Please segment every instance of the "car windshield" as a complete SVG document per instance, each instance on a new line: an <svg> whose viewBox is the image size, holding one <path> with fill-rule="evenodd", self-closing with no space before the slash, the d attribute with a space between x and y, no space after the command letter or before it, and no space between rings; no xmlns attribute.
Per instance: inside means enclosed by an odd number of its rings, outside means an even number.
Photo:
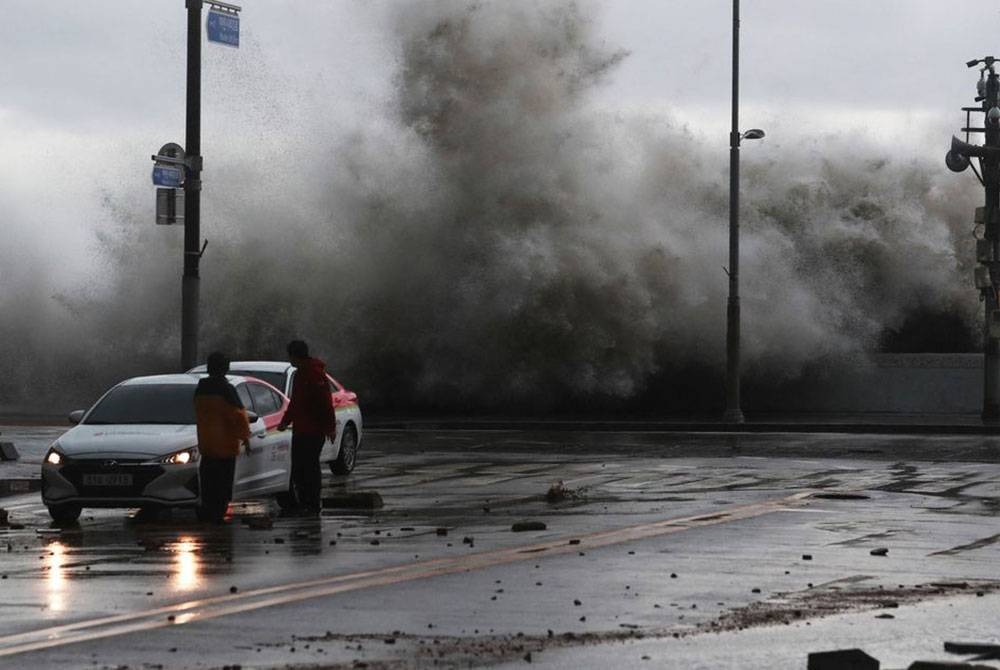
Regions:
<svg viewBox="0 0 1000 670"><path fill-rule="evenodd" d="M264 381L273 386L283 393L285 392L285 372L272 372L240 368L242 369L231 369L228 374L242 376L253 377Z"/></svg>
<svg viewBox="0 0 1000 670"><path fill-rule="evenodd" d="M143 384L118 386L108 393L89 414L85 424L195 424L195 419L193 399L194 386L186 384Z"/></svg>

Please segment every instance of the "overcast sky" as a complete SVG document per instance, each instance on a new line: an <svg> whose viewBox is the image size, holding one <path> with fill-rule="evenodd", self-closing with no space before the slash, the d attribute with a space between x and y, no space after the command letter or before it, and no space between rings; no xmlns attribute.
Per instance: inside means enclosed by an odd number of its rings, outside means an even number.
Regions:
<svg viewBox="0 0 1000 670"><path fill-rule="evenodd" d="M757 115L772 117L814 109L821 128L864 123L867 114L953 118L974 90L975 75L962 65L967 59L993 53L1000 23L1000 9L987 3L956 0L743 0L742 96L747 122ZM0 27L0 105L6 124L28 124L56 132L169 125L183 118L184 0L52 0L3 0ZM245 0L242 18L244 48L239 53L213 46L205 49L205 68L224 70L238 60L253 57L303 90L319 85L349 97L383 94L391 84L396 48L391 32L391 3L353 0ZM597 30L612 45L632 52L608 87L608 99L624 105L646 105L698 117L692 110L719 109L728 114L731 4L724 0L607 0L595 3Z"/></svg>
<svg viewBox="0 0 1000 670"><path fill-rule="evenodd" d="M166 141L183 142L185 9L183 0L1 0L0 31L0 206L83 244L84 234L75 228L81 202L120 180L149 179L149 155ZM777 157L783 145L830 133L854 133L891 144L903 157L942 158L950 135L963 121L959 108L972 102L977 74L964 66L965 60L999 52L1000 9L988 3L952 0L742 0L742 127L764 127L769 138L753 150ZM209 164L213 146L235 128L227 119L252 117L290 125L302 121L287 110L322 109L328 123L349 127L366 123L369 111L387 103L398 61L392 3L367 0L243 0L241 49L205 45L203 147ZM623 48L631 53L598 94L598 103L612 109L669 117L684 124L724 161L729 119L731 3L723 0L594 0L596 32L609 48ZM245 141L266 141L265 133Z"/></svg>

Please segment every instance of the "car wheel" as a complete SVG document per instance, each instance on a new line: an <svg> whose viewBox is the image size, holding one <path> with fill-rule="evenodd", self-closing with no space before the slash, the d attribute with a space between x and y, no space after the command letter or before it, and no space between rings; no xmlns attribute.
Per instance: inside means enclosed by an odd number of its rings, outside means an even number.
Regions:
<svg viewBox="0 0 1000 670"><path fill-rule="evenodd" d="M68 503L64 504L52 505L48 506L48 510L53 520L57 523L72 523L77 521L82 511L82 507L79 505Z"/></svg>
<svg viewBox="0 0 1000 670"><path fill-rule="evenodd" d="M357 432L353 424L347 424L344 429L341 439L341 446L337 458L329 464L330 469L333 474L344 475L352 472L356 464L358 444Z"/></svg>

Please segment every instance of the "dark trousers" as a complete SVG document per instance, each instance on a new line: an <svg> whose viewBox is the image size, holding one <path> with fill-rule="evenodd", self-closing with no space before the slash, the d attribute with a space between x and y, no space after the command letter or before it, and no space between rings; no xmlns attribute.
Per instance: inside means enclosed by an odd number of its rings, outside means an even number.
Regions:
<svg viewBox="0 0 1000 670"><path fill-rule="evenodd" d="M206 521L221 522L232 497L235 463L235 457L225 458L215 458L202 456L199 465L199 480L201 502L198 512L201 519Z"/></svg>
<svg viewBox="0 0 1000 670"><path fill-rule="evenodd" d="M325 440L323 435L293 433L291 455L291 477L298 504L305 510L314 511L319 511L321 507L321 472L319 459Z"/></svg>

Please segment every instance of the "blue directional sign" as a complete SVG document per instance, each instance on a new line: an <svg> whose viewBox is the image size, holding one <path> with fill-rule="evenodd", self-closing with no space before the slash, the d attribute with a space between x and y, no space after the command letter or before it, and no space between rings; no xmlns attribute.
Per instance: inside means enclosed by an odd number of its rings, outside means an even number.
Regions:
<svg viewBox="0 0 1000 670"><path fill-rule="evenodd" d="M154 185L169 188L181 188L183 179L183 169L176 167L158 165L153 167L152 180Z"/></svg>
<svg viewBox="0 0 1000 670"><path fill-rule="evenodd" d="M210 10L207 15L207 36L209 41L237 48L239 47L239 16L234 13L223 12Z"/></svg>

